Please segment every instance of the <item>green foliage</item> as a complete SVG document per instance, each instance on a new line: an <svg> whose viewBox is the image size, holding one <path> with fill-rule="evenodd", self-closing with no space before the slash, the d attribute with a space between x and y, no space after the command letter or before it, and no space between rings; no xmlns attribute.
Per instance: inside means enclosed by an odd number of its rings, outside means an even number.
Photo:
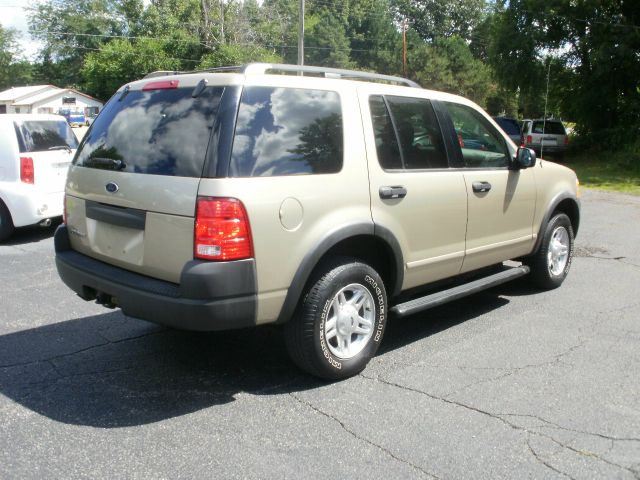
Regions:
<svg viewBox="0 0 640 480"><path fill-rule="evenodd" d="M482 21L486 3L484 0L460 0L456 1L446 0L393 0L393 5L401 21L406 20L409 26L413 29L426 41L430 43L437 42L442 38L457 37L469 40L478 24Z"/></svg>
<svg viewBox="0 0 640 480"><path fill-rule="evenodd" d="M441 40L437 45L420 44L409 52L409 65L411 76L425 88L444 91L464 96L484 106L487 95L491 88L491 80L489 68L478 60L474 58L468 45L462 38L452 37Z"/></svg>
<svg viewBox="0 0 640 480"><path fill-rule="evenodd" d="M557 0L550 2L543 0L515 0L504 4L495 17L490 59L500 83L513 90L519 88L523 98L538 106L537 113L546 89L547 68L551 60L549 101L552 111L559 112L577 122L579 132L584 136L599 142L632 125L640 126L640 29L637 25L640 14L640 3L605 0L597 2L574 2L570 0ZM525 109L532 108L524 104Z"/></svg>
<svg viewBox="0 0 640 480"><path fill-rule="evenodd" d="M6 89L12 86L18 86L28 82L31 78L32 70L29 63L21 59L21 49L20 49L16 31L11 29L6 29L0 25L0 90Z"/></svg>
<svg viewBox="0 0 640 480"><path fill-rule="evenodd" d="M222 45L213 52L209 53L202 57L202 61L198 66L199 69L205 69L223 66L238 65L254 62L279 63L282 62L282 58L272 51L256 46L245 46L233 45Z"/></svg>
<svg viewBox="0 0 640 480"><path fill-rule="evenodd" d="M146 74L158 70L175 70L179 68L179 61L167 55L163 50L163 42L149 39L140 39L133 44L129 40L117 39L106 44L100 51L90 53L85 59L82 74L85 79L85 86L87 90L99 98L106 100L123 84L141 78Z"/></svg>

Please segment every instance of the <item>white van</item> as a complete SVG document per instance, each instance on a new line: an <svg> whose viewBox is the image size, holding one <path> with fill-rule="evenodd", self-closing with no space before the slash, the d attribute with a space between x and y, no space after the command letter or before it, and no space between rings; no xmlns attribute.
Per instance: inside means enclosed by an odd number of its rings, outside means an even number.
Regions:
<svg viewBox="0 0 640 480"><path fill-rule="evenodd" d="M64 118L57 115L31 114L2 114L0 118L0 242L11 235L15 227L38 224L48 226L53 218L62 216L64 191L68 168L78 146L77 140Z"/></svg>

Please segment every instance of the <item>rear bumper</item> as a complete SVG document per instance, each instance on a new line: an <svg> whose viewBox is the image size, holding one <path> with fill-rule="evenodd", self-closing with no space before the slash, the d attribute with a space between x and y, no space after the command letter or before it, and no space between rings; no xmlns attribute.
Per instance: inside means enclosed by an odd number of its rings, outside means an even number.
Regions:
<svg viewBox="0 0 640 480"><path fill-rule="evenodd" d="M255 264L254 259L231 262L188 262L183 269L180 285L147 277L94 259L71 249L67 228L64 224L57 229L55 236L56 264L60 276L66 285L87 301L96 300L101 303L119 307L128 316L185 330L209 331L242 328L256 325L256 308L257 302Z"/></svg>
<svg viewBox="0 0 640 480"><path fill-rule="evenodd" d="M63 215L64 191L49 193L42 192L32 185L21 184L17 182L7 182L2 185L3 194L3 198L10 212L15 227L19 227L36 224L49 218L61 217Z"/></svg>

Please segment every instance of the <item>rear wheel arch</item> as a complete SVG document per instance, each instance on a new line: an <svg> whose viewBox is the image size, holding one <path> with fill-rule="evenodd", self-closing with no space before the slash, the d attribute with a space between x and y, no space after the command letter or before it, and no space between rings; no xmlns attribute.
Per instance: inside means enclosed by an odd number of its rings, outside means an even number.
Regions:
<svg viewBox="0 0 640 480"><path fill-rule="evenodd" d="M15 227L13 221L11 213L8 207L1 197L0 199L0 241L2 241L9 237L13 232Z"/></svg>
<svg viewBox="0 0 640 480"><path fill-rule="evenodd" d="M328 263L333 261L337 258L349 257L371 266L381 275L390 299L399 293L402 285L404 273L402 252L399 243L393 234L385 229L374 228L373 224L356 224L342 227L331 232L322 239L315 248L306 255L297 270L292 280L279 316L277 323L287 323L292 317L301 297L308 287L309 283L316 280L316 273L323 270Z"/></svg>

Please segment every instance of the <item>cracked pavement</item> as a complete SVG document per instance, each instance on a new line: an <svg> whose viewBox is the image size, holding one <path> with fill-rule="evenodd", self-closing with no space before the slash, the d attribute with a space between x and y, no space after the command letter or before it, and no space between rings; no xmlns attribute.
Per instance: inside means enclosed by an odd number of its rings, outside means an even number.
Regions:
<svg viewBox="0 0 640 480"><path fill-rule="evenodd" d="M561 289L538 293L521 280L403 320L390 321L381 350L361 376L330 385L304 376L289 362L278 330L270 327L246 331L204 334L175 331L124 317L120 312L81 301L60 283L53 264L52 230L25 229L0 250L0 478L323 478L501 478L640 479L640 228L640 198L586 190L583 196L583 214L571 273Z"/></svg>

